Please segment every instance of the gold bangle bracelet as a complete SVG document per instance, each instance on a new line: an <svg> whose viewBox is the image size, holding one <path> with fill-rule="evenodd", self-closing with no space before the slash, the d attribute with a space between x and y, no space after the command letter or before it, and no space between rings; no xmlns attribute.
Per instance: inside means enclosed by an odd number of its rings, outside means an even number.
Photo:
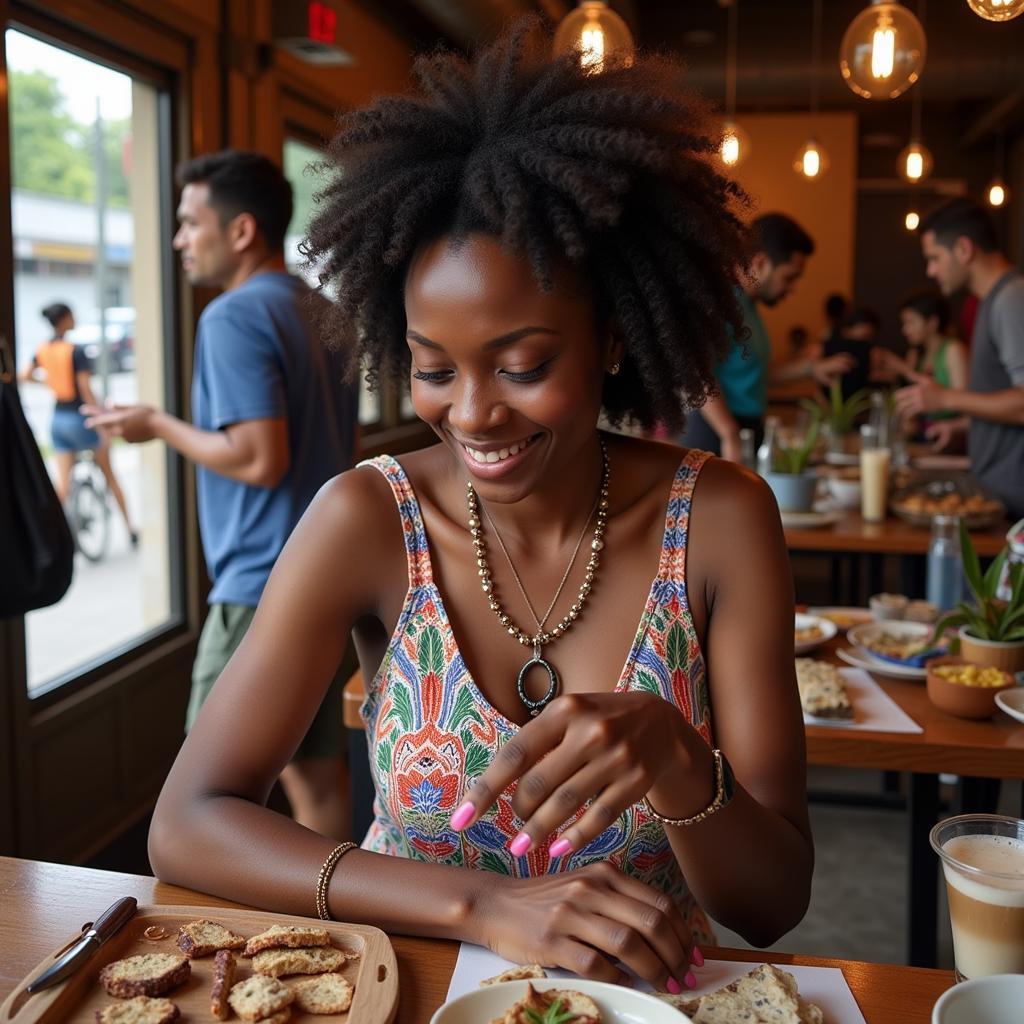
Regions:
<svg viewBox="0 0 1024 1024"><path fill-rule="evenodd" d="M341 857L358 846L353 842L344 842L335 847L328 856L320 870L317 880L315 900L317 917L322 920L332 920L328 907L327 896L329 885L334 869Z"/></svg>
<svg viewBox="0 0 1024 1024"><path fill-rule="evenodd" d="M721 751L715 747L712 751L714 763L715 791L713 800L705 809L690 817L674 819L663 816L655 810L645 795L643 799L644 806L650 815L660 823L673 826L691 826L703 821L721 808L725 802L724 772Z"/></svg>

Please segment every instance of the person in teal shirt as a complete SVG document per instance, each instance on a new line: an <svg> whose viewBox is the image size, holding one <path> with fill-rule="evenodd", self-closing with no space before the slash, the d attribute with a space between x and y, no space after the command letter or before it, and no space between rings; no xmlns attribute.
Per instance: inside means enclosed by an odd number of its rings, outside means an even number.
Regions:
<svg viewBox="0 0 1024 1024"><path fill-rule="evenodd" d="M786 297L803 274L807 260L815 248L813 240L792 218L780 213L770 213L757 218L751 226L752 253L737 298L743 315L744 338L735 340L732 349L715 371L720 393L706 402L701 409L689 411L681 442L684 446L711 451L731 461L741 461L739 431L744 428L754 429L756 447L762 436L769 384L802 379L814 379L826 384L850 368L851 358L844 354L822 359L799 359L776 365L771 364L771 341L757 307L758 303L771 307Z"/></svg>

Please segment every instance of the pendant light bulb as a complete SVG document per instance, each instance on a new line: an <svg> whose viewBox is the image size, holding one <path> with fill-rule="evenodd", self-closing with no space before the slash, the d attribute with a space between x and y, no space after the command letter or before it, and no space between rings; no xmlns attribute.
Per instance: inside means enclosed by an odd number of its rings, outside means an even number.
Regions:
<svg viewBox="0 0 1024 1024"><path fill-rule="evenodd" d="M614 53L616 57L630 63L636 49L629 29L624 20L607 6L606 0L581 0L577 8L568 14L559 24L554 36L553 53L558 56L574 52L578 53L582 65L587 71L599 72L603 69L607 57Z"/></svg>
<svg viewBox="0 0 1024 1024"><path fill-rule="evenodd" d="M1009 191L1001 179L997 178L989 184L986 194L987 201L989 205L995 208L1003 207L1009 198Z"/></svg>
<svg viewBox="0 0 1024 1024"><path fill-rule="evenodd" d="M797 152L793 165L795 171L808 180L816 180L823 176L829 165L827 155L817 141L812 138Z"/></svg>
<svg viewBox="0 0 1024 1024"><path fill-rule="evenodd" d="M925 180L931 174L933 167L933 157L927 147L915 140L904 148L899 155L897 162L897 173L907 182L915 184Z"/></svg>
<svg viewBox="0 0 1024 1024"><path fill-rule="evenodd" d="M923 27L915 15L899 3L885 0L872 0L871 4L855 17L847 29L840 48L840 68L843 79L854 92L866 98L884 100L896 98L917 81L923 68L926 54L926 40Z"/></svg>
<svg viewBox="0 0 1024 1024"><path fill-rule="evenodd" d="M910 232L916 231L920 223L920 218L919 214L915 209L911 209L906 213L904 222L906 230Z"/></svg>
<svg viewBox="0 0 1024 1024"><path fill-rule="evenodd" d="M972 11L985 20L1000 22L1011 20L1024 13L1024 0L967 0L968 5Z"/></svg>
<svg viewBox="0 0 1024 1024"><path fill-rule="evenodd" d="M748 133L733 121L727 121L724 125L719 151L721 161L729 169L735 168L746 159L750 152L751 146Z"/></svg>

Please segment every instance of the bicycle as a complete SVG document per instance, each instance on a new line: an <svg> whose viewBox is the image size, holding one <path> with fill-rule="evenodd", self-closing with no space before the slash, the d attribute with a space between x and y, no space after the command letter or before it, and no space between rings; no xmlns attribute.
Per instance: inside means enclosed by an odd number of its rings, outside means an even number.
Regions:
<svg viewBox="0 0 1024 1024"><path fill-rule="evenodd" d="M86 450L77 453L72 470L67 505L67 514L77 549L91 562L99 562L107 553L110 537L110 512L107 486L102 472L97 465L91 451Z"/></svg>

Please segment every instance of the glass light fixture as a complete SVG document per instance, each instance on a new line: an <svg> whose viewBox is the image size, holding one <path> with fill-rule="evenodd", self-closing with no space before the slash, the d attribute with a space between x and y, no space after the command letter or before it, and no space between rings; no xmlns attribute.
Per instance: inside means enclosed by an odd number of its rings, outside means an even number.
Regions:
<svg viewBox="0 0 1024 1024"><path fill-rule="evenodd" d="M925 62L926 44L924 29L916 16L899 3L886 0L872 0L871 4L853 19L843 37L840 49L840 68L843 79L854 92L866 98L883 100L892 99L902 94L919 78Z"/></svg>
<svg viewBox="0 0 1024 1024"><path fill-rule="evenodd" d="M729 168L734 168L749 156L751 146L749 135L743 128L733 121L728 121L724 124L719 153L722 162Z"/></svg>
<svg viewBox="0 0 1024 1024"><path fill-rule="evenodd" d="M583 68L597 72L601 71L607 55L613 53L631 62L635 49L633 38L625 21L607 6L606 0L580 0L579 5L560 22L554 36L553 53L558 56L578 50Z"/></svg>
<svg viewBox="0 0 1024 1024"><path fill-rule="evenodd" d="M799 150L795 157L793 166L795 171L809 180L815 180L819 178L827 171L829 164L827 154L819 145L816 140L812 138Z"/></svg>
<svg viewBox="0 0 1024 1024"><path fill-rule="evenodd" d="M816 180L822 176L828 168L829 162L826 154L812 133L811 138L798 150L793 163L794 170L808 180ZM813 129L818 110L818 80L821 26L822 0L813 1L811 73L810 119Z"/></svg>
<svg viewBox="0 0 1024 1024"><path fill-rule="evenodd" d="M990 183L986 192L987 203L991 206L997 208L1002 206L1009 200L1009 191L1001 179L997 178Z"/></svg>
<svg viewBox="0 0 1024 1024"><path fill-rule="evenodd" d="M1024 13L1024 0L967 0L968 5L974 13L987 20L998 22L1009 21Z"/></svg>
<svg viewBox="0 0 1024 1024"><path fill-rule="evenodd" d="M904 223L905 227L908 232L912 232L916 231L920 223L920 217L916 209L911 209L906 213Z"/></svg>
<svg viewBox="0 0 1024 1024"><path fill-rule="evenodd" d="M751 146L749 134L735 122L736 64L737 37L738 31L738 0L730 0L728 7L726 71L726 119L723 126L719 155L726 168L731 170L739 165L750 154Z"/></svg>
<svg viewBox="0 0 1024 1024"><path fill-rule="evenodd" d="M897 171L904 180L915 184L925 180L931 174L933 167L933 158L929 149L918 141L912 141L899 154L897 162Z"/></svg>

